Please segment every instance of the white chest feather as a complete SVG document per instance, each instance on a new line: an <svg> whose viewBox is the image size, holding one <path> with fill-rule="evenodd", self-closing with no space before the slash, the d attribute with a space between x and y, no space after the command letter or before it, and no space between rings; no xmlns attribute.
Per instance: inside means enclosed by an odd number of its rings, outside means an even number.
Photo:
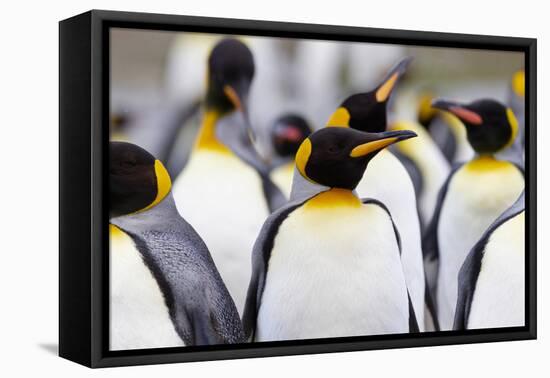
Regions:
<svg viewBox="0 0 550 378"><path fill-rule="evenodd" d="M176 332L159 286L149 269L145 265L131 238L121 231L111 232L110 248L110 350L116 350L184 346L183 342Z"/></svg>
<svg viewBox="0 0 550 378"><path fill-rule="evenodd" d="M402 244L402 255L403 267L412 302L419 324L420 330L423 330L424 309L425 285L424 272L422 256L420 228L414 189L412 182L406 170L396 157L388 151L383 150L370 162L364 175L356 190L361 198L367 197L377 199L386 205L392 216L400 235Z"/></svg>
<svg viewBox="0 0 550 378"><path fill-rule="evenodd" d="M481 328L514 327L525 325L525 226L524 211L504 223L499 228L493 232L485 249L480 272L477 281L468 322L468 329Z"/></svg>
<svg viewBox="0 0 550 378"><path fill-rule="evenodd" d="M442 329L451 329L453 324L457 297L457 286L458 272L470 250L494 220L516 201L524 187L524 180L522 175L512 164L505 162L492 162L487 165L476 163L464 166L454 175L448 189L441 212L438 229L439 253L439 270L437 292L437 299L440 321Z"/></svg>
<svg viewBox="0 0 550 378"><path fill-rule="evenodd" d="M206 243L217 267L241 315L243 309L251 272L251 253L253 245L262 225L269 213L263 192L261 179L257 173L234 155L204 151L194 151L185 169L175 183L173 191L177 207L180 213L195 229Z"/></svg>
<svg viewBox="0 0 550 378"><path fill-rule="evenodd" d="M374 205L363 205L358 208L305 209L301 207L290 214L280 227L275 240L269 263L265 287L258 316L256 339L261 341L334 337L408 332L408 302L402 267L392 225L385 211Z"/></svg>

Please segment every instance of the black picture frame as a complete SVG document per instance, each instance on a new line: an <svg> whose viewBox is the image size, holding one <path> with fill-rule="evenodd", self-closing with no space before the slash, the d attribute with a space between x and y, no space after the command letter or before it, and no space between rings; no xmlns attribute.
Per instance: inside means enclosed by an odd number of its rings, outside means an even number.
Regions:
<svg viewBox="0 0 550 378"><path fill-rule="evenodd" d="M59 22L59 128L60 208L59 243L59 356L90 367L99 367L242 358L442 345L532 339L536 338L536 63L537 39L335 26L214 18L93 10ZM108 333L108 262L103 252L108 249L108 205L106 196L108 183L104 176L107 171L109 92L109 32L110 27L159 30L182 31L347 41L387 43L423 46L465 48L524 52L526 77L526 204L528 213L526 219L526 323L524 327L459 331L427 332L418 334L373 336L228 345L120 351L109 351L107 347Z"/></svg>

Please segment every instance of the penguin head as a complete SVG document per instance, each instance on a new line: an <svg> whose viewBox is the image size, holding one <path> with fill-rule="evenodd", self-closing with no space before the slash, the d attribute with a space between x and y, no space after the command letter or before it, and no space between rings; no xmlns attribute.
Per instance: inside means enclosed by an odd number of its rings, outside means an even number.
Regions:
<svg viewBox="0 0 550 378"><path fill-rule="evenodd" d="M243 114L249 134L253 134L248 118L248 96L251 84L254 76L255 68L253 57L251 52L245 44L236 39L231 38L227 38L220 41L213 49L210 54L208 61L208 86L206 98L206 103L207 107L223 114L235 111L239 111Z"/></svg>
<svg viewBox="0 0 550 378"><path fill-rule="evenodd" d="M288 114L278 118L273 124L271 130L271 138L274 149L278 156L285 157L294 157L299 147L306 137L311 134L311 128L304 118L295 114Z"/></svg>
<svg viewBox="0 0 550 378"><path fill-rule="evenodd" d="M506 107L497 101L489 99L481 99L473 102L469 104L465 104L443 100L437 100L433 102L432 106L437 109L443 110L451 113L460 119L466 127L467 135L468 140L474 150L479 154L493 154L511 145L516 137L518 130L518 122L512 110Z"/></svg>
<svg viewBox="0 0 550 378"><path fill-rule="evenodd" d="M296 166L300 174L305 178L315 183L329 187L354 190L362 177L369 161L382 149L394 143L417 136L414 132L406 130L377 133L367 133L348 128L336 127L330 127L316 131L303 141L296 154Z"/></svg>
<svg viewBox="0 0 550 378"><path fill-rule="evenodd" d="M382 132L386 130L387 124L387 104L392 92L395 87L398 80L405 72L412 58L408 57L399 62L388 74L376 88L369 92L361 93L352 95L343 101L336 111L332 114L326 126L333 127L350 127L354 129L369 132Z"/></svg>
<svg viewBox="0 0 550 378"><path fill-rule="evenodd" d="M171 179L163 164L144 149L134 144L123 142L110 142L110 164L109 171L110 193L110 214L111 218L143 211L153 207L162 201L171 190Z"/></svg>

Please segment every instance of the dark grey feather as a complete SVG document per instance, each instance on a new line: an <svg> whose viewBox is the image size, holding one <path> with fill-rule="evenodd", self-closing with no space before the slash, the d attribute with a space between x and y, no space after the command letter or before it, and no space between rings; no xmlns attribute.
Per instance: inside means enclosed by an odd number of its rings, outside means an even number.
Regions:
<svg viewBox="0 0 550 378"><path fill-rule="evenodd" d="M216 268L206 245L194 229L178 213L172 196L170 193L160 204L146 211L111 219L111 223L125 231L134 241L146 264L159 284L176 330L186 345L206 345L244 342L244 334L236 307Z"/></svg>
<svg viewBox="0 0 550 378"><path fill-rule="evenodd" d="M432 138L443 154L449 163L453 164L456 153L457 147L457 142L453 133L448 125L444 121L441 117L436 117L430 124L428 130Z"/></svg>
<svg viewBox="0 0 550 378"><path fill-rule="evenodd" d="M437 233L442 207L447 194L448 188L454 175L463 164L457 164L452 167L448 177L440 189L432 217L424 232L422 240L422 246L425 275L426 273L427 288L430 292L430 296L433 300L434 308L436 308L435 297L437 279L439 267L439 246Z"/></svg>
<svg viewBox="0 0 550 378"><path fill-rule="evenodd" d="M241 112L232 112L232 113L220 119L216 126L216 136L241 159L245 163L254 168L260 177L267 205L271 212L281 207L286 201L285 196L269 177L270 167L258 153L251 140L244 126L245 120Z"/></svg>

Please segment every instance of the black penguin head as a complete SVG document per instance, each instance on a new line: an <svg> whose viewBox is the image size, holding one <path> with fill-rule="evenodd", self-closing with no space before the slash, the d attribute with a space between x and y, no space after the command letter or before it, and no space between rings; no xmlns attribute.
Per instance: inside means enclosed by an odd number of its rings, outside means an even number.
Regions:
<svg viewBox="0 0 550 378"><path fill-rule="evenodd" d="M222 115L233 111L240 111L244 119L244 126L250 138L255 140L255 136L249 120L248 111L248 96L252 80L254 76L255 68L253 57L251 52L245 44L236 39L231 38L227 38L220 41L213 49L210 54L208 61L208 85L206 99L206 106Z"/></svg>
<svg viewBox="0 0 550 378"><path fill-rule="evenodd" d="M213 49L210 54L208 61L208 88L206 101L208 106L222 113L228 112L234 110L246 111L249 90L254 74L255 69L253 57L251 52L245 44L233 38L228 38L220 41Z"/></svg>
<svg viewBox="0 0 550 378"><path fill-rule="evenodd" d="M361 179L369 161L382 149L394 143L417 136L413 131L394 131L378 133L367 133L348 128L338 127L329 127L316 131L303 141L296 155L296 166L301 175L312 182L326 186L354 190Z"/></svg>
<svg viewBox="0 0 550 378"><path fill-rule="evenodd" d="M350 127L354 129L369 132L382 132L386 130L387 124L387 104L393 90L400 76L404 74L412 58L409 57L404 59L397 64L374 90L365 93L355 94L344 100L338 109L331 116L326 126L331 126Z"/></svg>
<svg viewBox="0 0 550 378"><path fill-rule="evenodd" d="M434 108L450 112L461 120L466 128L468 140L474 150L479 154L492 154L507 147L513 143L518 131L518 122L512 110L506 107L497 101L489 99L481 99L468 104L464 104L443 100L437 100L432 103Z"/></svg>
<svg viewBox="0 0 550 378"><path fill-rule="evenodd" d="M273 124L271 130L271 140L274 148L277 154L282 157L294 157L299 147L306 137L311 134L311 129L305 119L298 115L294 114L288 114L278 118Z"/></svg>
<svg viewBox="0 0 550 378"><path fill-rule="evenodd" d="M149 209L161 202L171 190L171 180L169 174L160 161L155 159L152 155L142 148L130 143L120 142L110 142L110 166L109 171L110 193L110 218L115 217Z"/></svg>

